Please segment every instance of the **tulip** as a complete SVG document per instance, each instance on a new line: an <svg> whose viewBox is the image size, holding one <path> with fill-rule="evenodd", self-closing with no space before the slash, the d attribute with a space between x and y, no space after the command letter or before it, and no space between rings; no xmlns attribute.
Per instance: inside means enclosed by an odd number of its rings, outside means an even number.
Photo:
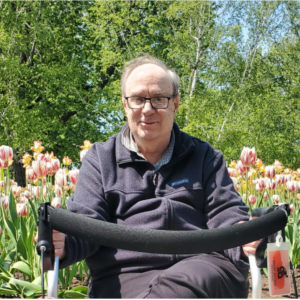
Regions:
<svg viewBox="0 0 300 300"><path fill-rule="evenodd" d="M285 174L283 175L284 181L284 183L287 183L288 181L292 181L292 177L291 174Z"/></svg>
<svg viewBox="0 0 300 300"><path fill-rule="evenodd" d="M24 217L28 215L28 213L26 204L22 203L17 203L17 207L16 208L18 217L19 216L20 216Z"/></svg>
<svg viewBox="0 0 300 300"><path fill-rule="evenodd" d="M262 164L262 160L258 158L257 158L255 166L258 168L261 168Z"/></svg>
<svg viewBox="0 0 300 300"><path fill-rule="evenodd" d="M259 170L261 173L265 173L265 164L261 164L263 165L259 168Z"/></svg>
<svg viewBox="0 0 300 300"><path fill-rule="evenodd" d="M272 197L275 204L279 204L280 199L279 195L274 194Z"/></svg>
<svg viewBox="0 0 300 300"><path fill-rule="evenodd" d="M35 146L31 147L31 151L32 150L35 152L42 152L44 149L44 147L40 145L43 144L39 141L34 141L34 145Z"/></svg>
<svg viewBox="0 0 300 300"><path fill-rule="evenodd" d="M246 168L243 164L242 161L239 160L237 163L236 168L238 170L239 174L243 176L246 172Z"/></svg>
<svg viewBox="0 0 300 300"><path fill-rule="evenodd" d="M35 197L38 198L40 197L40 187L39 186L36 186L32 187L32 192Z"/></svg>
<svg viewBox="0 0 300 300"><path fill-rule="evenodd" d="M8 162L0 159L0 168L5 169L8 167Z"/></svg>
<svg viewBox="0 0 300 300"><path fill-rule="evenodd" d="M259 180L258 178L258 183L261 189L267 188L266 187L266 182L265 178L260 178Z"/></svg>
<svg viewBox="0 0 300 300"><path fill-rule="evenodd" d="M0 187L5 187L6 185L5 181L0 181Z"/></svg>
<svg viewBox="0 0 300 300"><path fill-rule="evenodd" d="M275 160L274 164L273 164L275 167L276 173L281 173L281 172L283 169L283 167L279 160Z"/></svg>
<svg viewBox="0 0 300 300"><path fill-rule="evenodd" d="M83 144L84 142L84 145L80 147L82 148L80 149L86 150L90 149L93 144L88 140L84 140Z"/></svg>
<svg viewBox="0 0 300 300"><path fill-rule="evenodd" d="M236 173L236 169L234 168L230 168L229 166L228 171L230 177L235 177L237 172Z"/></svg>
<svg viewBox="0 0 300 300"><path fill-rule="evenodd" d="M291 204L289 205L290 211L290 213L293 213L294 209L294 208L293 204Z"/></svg>
<svg viewBox="0 0 300 300"><path fill-rule="evenodd" d="M259 183L256 183L255 187L257 192L260 193L264 190L260 187Z"/></svg>
<svg viewBox="0 0 300 300"><path fill-rule="evenodd" d="M21 162L22 160L22 162L25 168L28 164L30 164L32 158L31 154L30 156L27 152L23 155Z"/></svg>
<svg viewBox="0 0 300 300"><path fill-rule="evenodd" d="M265 175L269 178L274 178L276 174L276 171L274 166L266 166L265 169Z"/></svg>
<svg viewBox="0 0 300 300"><path fill-rule="evenodd" d="M284 171L285 174L291 174L292 172L293 171L289 168L285 168Z"/></svg>
<svg viewBox="0 0 300 300"><path fill-rule="evenodd" d="M70 165L71 165L72 161L68 156L64 156L63 160L63 164L67 166Z"/></svg>
<svg viewBox="0 0 300 300"><path fill-rule="evenodd" d="M19 199L19 203L22 203L27 204L28 203L28 199L26 197L22 197Z"/></svg>
<svg viewBox="0 0 300 300"><path fill-rule="evenodd" d="M5 210L6 209L7 209L9 205L9 196L3 196L5 197L1 197L1 202Z"/></svg>
<svg viewBox="0 0 300 300"><path fill-rule="evenodd" d="M59 185L55 184L54 192L57 196L61 197L63 192L61 187Z"/></svg>
<svg viewBox="0 0 300 300"><path fill-rule="evenodd" d="M47 175L47 166L45 161L42 160L32 161L32 167L34 171L35 175L36 173L37 178L42 179Z"/></svg>
<svg viewBox="0 0 300 300"><path fill-rule="evenodd" d="M28 198L29 200L31 198L31 194L29 190L25 190L24 193L24 197Z"/></svg>
<svg viewBox="0 0 300 300"><path fill-rule="evenodd" d="M59 197L54 197L51 202L51 206L58 208L61 208L62 204L61 198Z"/></svg>
<svg viewBox="0 0 300 300"><path fill-rule="evenodd" d="M15 186L15 185L11 187L11 189L13 193L13 194L15 197L19 197L21 192L21 187Z"/></svg>
<svg viewBox="0 0 300 300"><path fill-rule="evenodd" d="M231 160L231 162L229 166L230 168L234 168L235 169L236 168L236 164L237 164L235 160Z"/></svg>
<svg viewBox="0 0 300 300"><path fill-rule="evenodd" d="M276 179L278 184L283 184L284 182L284 175L280 174L276 174L275 179Z"/></svg>
<svg viewBox="0 0 300 300"><path fill-rule="evenodd" d="M268 199L268 196L267 192L264 192L263 198L264 200Z"/></svg>
<svg viewBox="0 0 300 300"><path fill-rule="evenodd" d="M57 184L61 187L63 188L64 187L67 185L67 181L66 172L64 169L60 169L55 175L55 180L56 184Z"/></svg>
<svg viewBox="0 0 300 300"><path fill-rule="evenodd" d="M277 185L277 181L272 179L267 178L265 179L266 181L266 188L270 190L272 190L276 189Z"/></svg>
<svg viewBox="0 0 300 300"><path fill-rule="evenodd" d="M76 170L72 170L68 172L70 173L68 175L71 181L75 186L77 183L79 172L79 171L77 168Z"/></svg>
<svg viewBox="0 0 300 300"><path fill-rule="evenodd" d="M51 163L52 169L55 173L56 172L60 169L60 163L59 159L55 158L53 159L51 159Z"/></svg>
<svg viewBox="0 0 300 300"><path fill-rule="evenodd" d="M250 195L248 199L249 203L252 205L254 205L256 202L256 197L254 195Z"/></svg>
<svg viewBox="0 0 300 300"><path fill-rule="evenodd" d="M254 147L251 149L247 147L244 147L242 151L241 156L240 158L242 162L245 167L251 167L255 162L257 158L257 156L256 151Z"/></svg>
<svg viewBox="0 0 300 300"><path fill-rule="evenodd" d="M88 150L82 150L80 153L80 161L82 161L83 157L87 154Z"/></svg>
<svg viewBox="0 0 300 300"><path fill-rule="evenodd" d="M32 183L33 181L37 179L37 176L33 169L27 169L26 172L28 182Z"/></svg>
<svg viewBox="0 0 300 300"><path fill-rule="evenodd" d="M286 186L288 191L291 192L297 192L298 190L298 182L296 181L288 181L287 183L286 181Z"/></svg>
<svg viewBox="0 0 300 300"><path fill-rule="evenodd" d="M13 151L11 147L3 145L3 146L0 147L0 159L7 162L7 161L12 160L13 156Z"/></svg>

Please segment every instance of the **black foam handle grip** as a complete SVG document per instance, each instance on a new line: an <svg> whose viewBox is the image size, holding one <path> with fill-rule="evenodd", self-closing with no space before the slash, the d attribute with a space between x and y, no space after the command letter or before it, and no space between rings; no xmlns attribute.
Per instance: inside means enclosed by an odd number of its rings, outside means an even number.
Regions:
<svg viewBox="0 0 300 300"><path fill-rule="evenodd" d="M166 254L185 254L208 253L233 248L263 238L280 230L285 227L288 217L286 211L279 209L262 217L240 224L236 224L231 226L206 230L177 231L145 229L128 226L123 226L107 222L97 220L65 210L57 208L49 207L49 221L53 229L78 238L87 240L96 244L115 248L142 252Z"/></svg>

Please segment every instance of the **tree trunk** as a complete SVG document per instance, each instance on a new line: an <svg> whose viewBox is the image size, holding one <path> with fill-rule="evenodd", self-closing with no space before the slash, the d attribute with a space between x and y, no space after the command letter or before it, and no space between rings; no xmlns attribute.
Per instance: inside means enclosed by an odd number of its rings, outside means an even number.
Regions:
<svg viewBox="0 0 300 300"><path fill-rule="evenodd" d="M14 182L15 180L18 184L18 186L25 187L26 185L25 172L25 168L24 170L23 165L20 160L16 157L13 158L14 161L12 165L11 164L11 168L14 178Z"/></svg>

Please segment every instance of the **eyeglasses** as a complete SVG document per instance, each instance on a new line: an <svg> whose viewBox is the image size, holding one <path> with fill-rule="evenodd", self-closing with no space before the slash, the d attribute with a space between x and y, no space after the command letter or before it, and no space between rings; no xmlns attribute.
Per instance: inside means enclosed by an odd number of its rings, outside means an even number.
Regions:
<svg viewBox="0 0 300 300"><path fill-rule="evenodd" d="M169 100L173 97L153 97L149 98L136 96L132 96L128 97L124 97L127 101L129 108L134 109L140 109L144 107L147 100L149 100L151 105L153 109L164 109L168 108Z"/></svg>

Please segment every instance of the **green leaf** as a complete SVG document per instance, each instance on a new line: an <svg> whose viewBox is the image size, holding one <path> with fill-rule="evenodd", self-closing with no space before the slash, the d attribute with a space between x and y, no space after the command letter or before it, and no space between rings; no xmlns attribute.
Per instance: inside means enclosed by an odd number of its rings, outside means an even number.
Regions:
<svg viewBox="0 0 300 300"><path fill-rule="evenodd" d="M17 279L11 278L8 282L12 289L14 289L20 293L24 290L25 286L26 288L26 295L34 293L41 288L40 286L29 282Z"/></svg>
<svg viewBox="0 0 300 300"><path fill-rule="evenodd" d="M34 205L31 200L28 200L29 205L30 205L33 218L34 218L35 226L37 226L38 222L38 218L36 210Z"/></svg>
<svg viewBox="0 0 300 300"><path fill-rule="evenodd" d="M9 211L11 219L16 229L17 227L18 229L19 218L16 211L16 205L13 195L12 190L9 195Z"/></svg>
<svg viewBox="0 0 300 300"><path fill-rule="evenodd" d="M88 290L88 287L84 286L77 286L73 288L72 287L71 291L75 291L87 294Z"/></svg>
<svg viewBox="0 0 300 300"><path fill-rule="evenodd" d="M12 274L13 273L17 270L18 270L27 275L30 277L32 276L32 270L31 270L29 265L24 262L20 261L19 261L15 263L14 263L11 269Z"/></svg>
<svg viewBox="0 0 300 300"><path fill-rule="evenodd" d="M0 295L16 295L16 292L15 291L10 289L0 288Z"/></svg>
<svg viewBox="0 0 300 300"><path fill-rule="evenodd" d="M16 230L14 225L7 217L3 209L3 206L1 205L2 214L4 223L8 233L11 239L14 243L14 245L15 247L17 242L16 239Z"/></svg>
<svg viewBox="0 0 300 300"><path fill-rule="evenodd" d="M65 298L86 298L87 296L87 294L82 293L70 290L69 290L65 291L65 292L63 296Z"/></svg>

